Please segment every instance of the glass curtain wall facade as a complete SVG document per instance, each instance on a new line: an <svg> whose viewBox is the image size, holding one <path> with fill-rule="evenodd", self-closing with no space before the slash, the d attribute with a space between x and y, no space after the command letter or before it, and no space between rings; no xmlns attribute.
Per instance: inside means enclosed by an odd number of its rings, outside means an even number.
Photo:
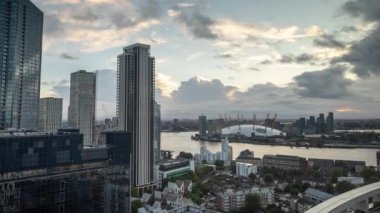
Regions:
<svg viewBox="0 0 380 213"><path fill-rule="evenodd" d="M0 3L0 129L11 128L16 128L35 129L38 125L39 98L40 90L41 57L42 45L43 21L43 13L32 3L28 0L1 0Z"/></svg>

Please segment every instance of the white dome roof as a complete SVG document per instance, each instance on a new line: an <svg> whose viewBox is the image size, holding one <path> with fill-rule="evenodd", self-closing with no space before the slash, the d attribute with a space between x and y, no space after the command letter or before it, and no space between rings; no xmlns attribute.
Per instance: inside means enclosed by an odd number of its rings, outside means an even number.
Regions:
<svg viewBox="0 0 380 213"><path fill-rule="evenodd" d="M238 134L243 135L247 137L251 137L253 132L254 134L255 132L255 136L267 137L284 135L286 134L278 130L263 126L259 125L240 125L240 129L239 130L239 125L236 125L234 126L227 127L222 129L222 134Z"/></svg>

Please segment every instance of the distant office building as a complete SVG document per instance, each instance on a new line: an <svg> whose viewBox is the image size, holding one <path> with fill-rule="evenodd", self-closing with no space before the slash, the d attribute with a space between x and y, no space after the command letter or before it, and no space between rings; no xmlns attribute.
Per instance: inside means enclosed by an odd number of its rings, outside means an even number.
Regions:
<svg viewBox="0 0 380 213"><path fill-rule="evenodd" d="M155 59L150 54L150 46L138 43L123 48L123 53L118 56L118 88L117 109L119 121L119 129L132 132L132 163L131 171L132 175L131 180L133 185L140 188L154 185L154 87Z"/></svg>
<svg viewBox="0 0 380 213"><path fill-rule="evenodd" d="M325 118L324 114L320 114L318 118L318 131L321 135L322 134L326 132L326 127Z"/></svg>
<svg viewBox="0 0 380 213"><path fill-rule="evenodd" d="M118 125L118 117L113 117L111 123L111 128L114 129L118 129L119 128Z"/></svg>
<svg viewBox="0 0 380 213"><path fill-rule="evenodd" d="M346 169L351 172L358 173L366 166L365 161L361 161L343 160L335 160L335 167L341 167Z"/></svg>
<svg viewBox="0 0 380 213"><path fill-rule="evenodd" d="M1 0L0 3L0 95L0 129L11 128L37 129L38 125L38 115L39 107L40 85L41 62L43 19L43 13L30 0Z"/></svg>
<svg viewBox="0 0 380 213"><path fill-rule="evenodd" d="M200 116L199 117L199 135L202 136L206 135L207 133L206 134L207 128L207 120L206 116L202 115Z"/></svg>
<svg viewBox="0 0 380 213"><path fill-rule="evenodd" d="M112 120L110 118L106 118L104 122L105 128L107 129L111 129L112 127Z"/></svg>
<svg viewBox="0 0 380 213"><path fill-rule="evenodd" d="M302 133L303 133L306 127L306 121L305 117L301 117L299 120L298 125L301 132Z"/></svg>
<svg viewBox="0 0 380 213"><path fill-rule="evenodd" d="M39 116L39 129L43 132L47 133L48 132L56 132L60 127L61 129L62 119L62 103L63 103L61 98L57 98L50 97L46 98L42 98L40 99Z"/></svg>
<svg viewBox="0 0 380 213"><path fill-rule="evenodd" d="M84 137L84 145L92 145L94 141L95 137L95 117L96 95L96 73L88 72L81 70L71 74L70 89L70 104L68 110L68 123L70 127L75 128L79 128L81 133L83 133Z"/></svg>
<svg viewBox="0 0 380 213"><path fill-rule="evenodd" d="M272 167L283 170L288 171L297 170L305 173L307 170L307 162L305 158L302 158L297 156L277 155L264 155L263 160L263 166L271 168Z"/></svg>
<svg viewBox="0 0 380 213"><path fill-rule="evenodd" d="M238 176L242 176L247 177L251 174L257 174L257 166L253 164L246 163L242 163L238 162L236 164L236 175Z"/></svg>
<svg viewBox="0 0 380 213"><path fill-rule="evenodd" d="M154 146L155 164L158 164L160 160L161 156L161 151L160 153L161 147L161 107L155 100L154 105Z"/></svg>
<svg viewBox="0 0 380 213"><path fill-rule="evenodd" d="M316 116L310 116L309 119L309 125L312 126L316 126L315 117Z"/></svg>
<svg viewBox="0 0 380 213"><path fill-rule="evenodd" d="M177 118L176 118L174 119L173 120L173 131L178 131L179 129L179 122Z"/></svg>
<svg viewBox="0 0 380 213"><path fill-rule="evenodd" d="M334 119L334 114L331 112L330 112L326 120L327 132L329 133L333 133L334 131L335 124Z"/></svg>

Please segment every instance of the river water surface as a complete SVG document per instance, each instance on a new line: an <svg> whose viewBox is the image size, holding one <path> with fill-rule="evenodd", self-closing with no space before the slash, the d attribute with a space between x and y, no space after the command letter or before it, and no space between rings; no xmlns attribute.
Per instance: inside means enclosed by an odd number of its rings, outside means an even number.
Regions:
<svg viewBox="0 0 380 213"><path fill-rule="evenodd" d="M260 145L240 143L229 143L233 148L233 158L237 157L241 151L248 149L254 152L255 157L262 158L266 154L274 154L291 155L309 158L333 159L346 160L354 160L365 161L367 166L376 166L376 152L380 150L380 149L352 149L330 148L314 148L296 147L280 146ZM221 150L221 144L217 142L203 142L191 140L191 136L198 132L187 132L171 133L163 132L161 135L161 149L174 151L174 156L178 155L180 151L191 152L192 154L199 153L201 145L205 144L210 151L216 152Z"/></svg>

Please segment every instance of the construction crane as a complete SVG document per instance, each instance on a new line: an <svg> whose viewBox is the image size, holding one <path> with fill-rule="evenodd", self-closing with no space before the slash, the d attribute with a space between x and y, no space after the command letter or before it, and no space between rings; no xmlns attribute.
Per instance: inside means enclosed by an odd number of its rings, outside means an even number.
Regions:
<svg viewBox="0 0 380 213"><path fill-rule="evenodd" d="M253 132L255 129L254 125L256 124L256 114L253 114Z"/></svg>
<svg viewBox="0 0 380 213"><path fill-rule="evenodd" d="M265 122L264 120L265 130L265 137L267 137L267 122L269 122L269 118L270 114L268 112Z"/></svg>
<svg viewBox="0 0 380 213"><path fill-rule="evenodd" d="M275 127L275 123L277 118L277 113L276 113L273 120L271 128L272 128L271 131L271 135L272 135L274 127Z"/></svg>

